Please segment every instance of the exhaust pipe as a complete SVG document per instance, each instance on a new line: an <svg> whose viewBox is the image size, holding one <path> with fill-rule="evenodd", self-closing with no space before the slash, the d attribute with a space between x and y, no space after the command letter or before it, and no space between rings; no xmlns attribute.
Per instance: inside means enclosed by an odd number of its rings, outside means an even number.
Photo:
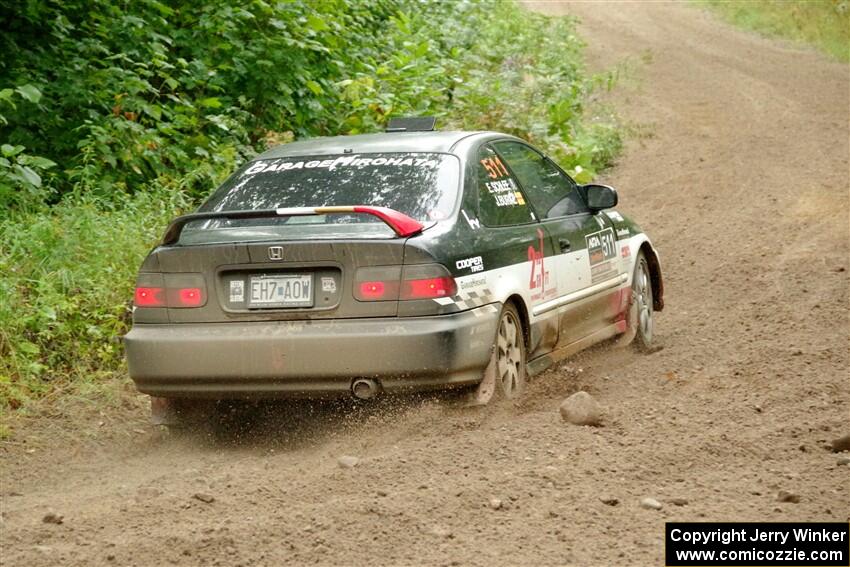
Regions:
<svg viewBox="0 0 850 567"><path fill-rule="evenodd" d="M354 397L360 400L366 400L374 398L378 393L380 388L377 382L372 379L355 379L352 384L351 390Z"/></svg>

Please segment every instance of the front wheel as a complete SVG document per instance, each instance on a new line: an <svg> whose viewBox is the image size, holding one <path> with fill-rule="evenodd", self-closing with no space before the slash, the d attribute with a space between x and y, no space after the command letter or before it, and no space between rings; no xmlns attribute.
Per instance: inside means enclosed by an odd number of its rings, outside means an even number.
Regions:
<svg viewBox="0 0 850 567"><path fill-rule="evenodd" d="M511 400L519 398L525 391L527 379L525 337L520 317L516 308L511 304L506 304L502 309L498 322L496 335L490 362L485 370L484 379L473 392L471 403L475 405L481 405L489 403L495 399L504 399Z"/></svg>

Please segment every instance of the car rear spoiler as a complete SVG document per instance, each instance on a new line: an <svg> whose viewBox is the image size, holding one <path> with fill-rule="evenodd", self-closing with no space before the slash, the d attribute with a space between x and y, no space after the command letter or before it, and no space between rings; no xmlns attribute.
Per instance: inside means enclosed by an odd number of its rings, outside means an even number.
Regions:
<svg viewBox="0 0 850 567"><path fill-rule="evenodd" d="M402 213L386 207L368 206L330 206L328 207L305 207L251 210L227 211L194 213L181 216L172 221L166 230L162 240L162 245L169 245L177 242L185 225L194 221L217 219L224 219L233 220L333 214L367 214L377 217L386 224L400 237L409 237L422 231L426 227L422 223Z"/></svg>

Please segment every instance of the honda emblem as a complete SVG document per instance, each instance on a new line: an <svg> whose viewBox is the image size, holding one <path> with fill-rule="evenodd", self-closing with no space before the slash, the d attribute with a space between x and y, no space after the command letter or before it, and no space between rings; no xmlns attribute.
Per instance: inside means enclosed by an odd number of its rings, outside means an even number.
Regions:
<svg viewBox="0 0 850 567"><path fill-rule="evenodd" d="M268 256L269 260L273 260L278 261L283 259L283 248L280 246L272 246L268 248Z"/></svg>

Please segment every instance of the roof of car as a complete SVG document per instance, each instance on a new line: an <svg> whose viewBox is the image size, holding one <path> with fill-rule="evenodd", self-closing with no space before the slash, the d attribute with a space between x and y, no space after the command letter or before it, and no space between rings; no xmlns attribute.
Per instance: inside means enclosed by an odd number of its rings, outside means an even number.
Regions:
<svg viewBox="0 0 850 567"><path fill-rule="evenodd" d="M419 131L340 136L316 138L293 142L269 149L254 159L269 159L296 156L330 155L348 153L364 153L449 152L456 143L463 139L483 132L457 131Z"/></svg>

